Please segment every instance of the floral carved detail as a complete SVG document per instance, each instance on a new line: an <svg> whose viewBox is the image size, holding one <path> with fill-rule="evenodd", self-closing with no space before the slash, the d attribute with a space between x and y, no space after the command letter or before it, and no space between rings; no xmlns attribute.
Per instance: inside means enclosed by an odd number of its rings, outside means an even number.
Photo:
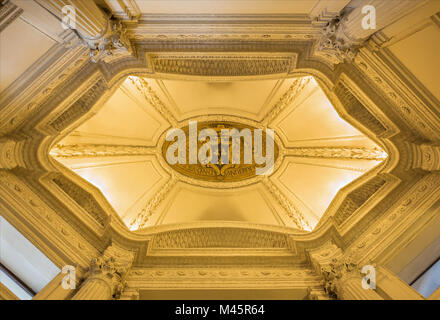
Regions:
<svg viewBox="0 0 440 320"><path fill-rule="evenodd" d="M345 61L349 62L353 61L359 49L359 45L351 40L344 34L342 25L343 17L336 17L327 23L327 24L323 29L323 34L321 40L319 44L318 50L323 53L329 58L336 64L345 62Z"/></svg>
<svg viewBox="0 0 440 320"><path fill-rule="evenodd" d="M175 117L157 95L155 91L151 88L147 81L140 77L130 76L129 78L131 82L141 94L145 97L146 101L150 104L166 119L175 127L177 125L177 121Z"/></svg>
<svg viewBox="0 0 440 320"><path fill-rule="evenodd" d="M78 293L77 297L87 298L88 290L91 284L96 280L100 281L101 280L105 281L109 286L111 290L112 299L119 299L122 292L125 286L125 278L131 267L134 257L134 253L118 247L112 243L104 252L101 256L93 258L91 261L90 266L86 275L87 280Z"/></svg>
<svg viewBox="0 0 440 320"><path fill-rule="evenodd" d="M155 72L162 73L180 74L202 76L245 76L256 75L279 74L287 73L295 66L296 60L296 56L292 57L286 56L273 57L259 56L239 56L233 55L205 56L207 55L199 56L194 55L192 56L179 55L181 56L152 56L153 67Z"/></svg>
<svg viewBox="0 0 440 320"><path fill-rule="evenodd" d="M50 155L57 158L76 158L91 157L114 156L139 155L156 155L156 148L154 147L137 146L121 145L106 145L86 144L64 145L59 144L50 150Z"/></svg>
<svg viewBox="0 0 440 320"><path fill-rule="evenodd" d="M98 62L101 60L105 60L106 57L115 55L119 53L127 53L131 52L131 45L126 33L126 29L120 21L109 19L108 21L107 28L104 33L103 36L96 40L92 40L86 39L84 40L86 44L90 49L89 54L92 62Z"/></svg>
<svg viewBox="0 0 440 320"><path fill-rule="evenodd" d="M154 211L169 193L174 186L177 182L177 180L173 175L167 182L154 196L130 223L130 230L136 230L140 228L145 227L150 217L154 212Z"/></svg>
<svg viewBox="0 0 440 320"><path fill-rule="evenodd" d="M266 187L267 189L272 195L280 204L286 212L287 214L297 226L301 230L311 230L312 228L301 212L278 188L269 178L267 178L262 180L262 182Z"/></svg>
<svg viewBox="0 0 440 320"><path fill-rule="evenodd" d="M324 279L324 291L328 294L330 298L337 299L341 299L340 282L343 278L353 276L360 275L359 269L356 263L354 263L351 259L347 258L341 259L333 259L331 263L321 268L321 273Z"/></svg>
<svg viewBox="0 0 440 320"><path fill-rule="evenodd" d="M283 95L279 100L273 107L265 116L262 121L263 124L267 125L279 115L286 107L290 105L303 89L309 84L313 77L300 77L302 78L295 79L292 84Z"/></svg>
<svg viewBox="0 0 440 320"><path fill-rule="evenodd" d="M285 150L285 155L294 156L306 157L327 158L351 159L372 160L384 160L387 156L385 152L378 148L356 147L312 147L308 148L304 147L296 147L290 148Z"/></svg>
<svg viewBox="0 0 440 320"><path fill-rule="evenodd" d="M151 247L155 249L186 248L287 248L287 236L284 234L260 230L254 230L235 228L229 228L223 227L221 228L203 228L180 230L172 231L155 235Z"/></svg>

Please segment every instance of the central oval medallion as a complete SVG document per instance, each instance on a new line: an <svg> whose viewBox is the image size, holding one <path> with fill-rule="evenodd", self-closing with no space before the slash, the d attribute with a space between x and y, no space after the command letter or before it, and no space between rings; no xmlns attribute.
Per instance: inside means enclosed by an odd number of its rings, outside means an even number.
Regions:
<svg viewBox="0 0 440 320"><path fill-rule="evenodd" d="M191 121L186 126L168 131L166 139L162 146L162 156L171 168L188 177L204 181L219 182L236 182L262 175L272 174L274 164L279 154L279 148L273 137L273 131L260 129L242 123L223 121L207 121L203 122Z"/></svg>

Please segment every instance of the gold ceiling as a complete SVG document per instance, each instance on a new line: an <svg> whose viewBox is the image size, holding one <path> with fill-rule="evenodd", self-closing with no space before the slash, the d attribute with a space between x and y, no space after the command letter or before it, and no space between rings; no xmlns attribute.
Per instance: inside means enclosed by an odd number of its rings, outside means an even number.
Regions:
<svg viewBox="0 0 440 320"><path fill-rule="evenodd" d="M286 226L309 231L314 228L340 190L386 159L385 152L361 132L341 118L313 77L230 81L202 80L152 79L132 76L127 78L95 114L80 122L74 130L52 147L51 156L99 189L127 225L133 230L155 225L202 221L245 221L258 224ZM166 133L173 128L181 128L187 135L189 121L198 121L198 129L213 128L217 132L223 128L250 129L274 129L274 171L269 175L255 175L256 163L204 165L200 164L167 164L166 151L173 141L166 141ZM240 156L243 161L243 143Z"/></svg>

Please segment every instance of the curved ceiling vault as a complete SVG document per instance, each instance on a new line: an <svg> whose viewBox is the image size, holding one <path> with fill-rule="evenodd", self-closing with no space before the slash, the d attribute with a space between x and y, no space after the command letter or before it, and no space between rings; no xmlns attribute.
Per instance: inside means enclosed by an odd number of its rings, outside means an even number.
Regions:
<svg viewBox="0 0 440 320"><path fill-rule="evenodd" d="M199 221L243 221L251 223L286 226L309 231L313 229L339 190L383 161L387 155L373 142L339 116L315 80L311 77L271 80L210 81L198 80L165 80L128 77L95 115L84 122L52 148L50 154L65 166L100 189L109 202L131 230L157 225ZM169 128L187 126L190 119L222 123L228 121L249 126L274 128L275 140L280 149L273 173L269 176L256 176L237 182L219 181L215 182L187 177L166 164L161 150L165 134Z"/></svg>

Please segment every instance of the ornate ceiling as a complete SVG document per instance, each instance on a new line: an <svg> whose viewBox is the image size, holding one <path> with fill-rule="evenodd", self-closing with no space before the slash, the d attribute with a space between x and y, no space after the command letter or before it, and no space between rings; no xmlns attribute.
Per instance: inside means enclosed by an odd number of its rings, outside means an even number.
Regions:
<svg viewBox="0 0 440 320"><path fill-rule="evenodd" d="M0 40L9 45L0 47L0 82L0 214L59 267L76 264L80 278L97 258L116 263L127 277L124 298L148 296L153 288L169 288L170 283L181 288L198 287L293 288L299 298L309 296L377 299L380 293L333 282L325 272L338 272L348 266L377 263L378 276L391 281L377 281L381 293L386 299L418 296L396 276L410 264L404 280L410 282L418 275L420 254L423 246L438 249L440 182L440 109L438 83L440 2L436 0L365 0L381 9L377 19L377 30L366 30L360 25L362 1L334 0L277 1L235 1L35 0L12 0L0 8ZM208 179L169 166L162 155L167 129L187 127L190 120L222 126L233 124L248 128L274 128L278 155L271 176L240 175L237 179ZM74 4L78 10L76 30L65 30L60 22L64 4ZM113 287L107 299L120 294Z"/></svg>
<svg viewBox="0 0 440 320"><path fill-rule="evenodd" d="M77 126L51 149L50 154L81 177L98 187L119 215L132 230L162 224L202 221L243 221L260 224L287 226L309 231L313 229L339 190L372 168L380 164L387 156L373 141L340 117L313 77L286 78L262 80L189 80L155 79L129 76L97 112ZM169 128L180 127L187 131L189 120L198 120L199 131L203 127L273 128L275 133L275 164L273 173L268 176L257 176L252 165L220 168L197 165L169 165L165 158L165 148L171 143L164 140Z"/></svg>

